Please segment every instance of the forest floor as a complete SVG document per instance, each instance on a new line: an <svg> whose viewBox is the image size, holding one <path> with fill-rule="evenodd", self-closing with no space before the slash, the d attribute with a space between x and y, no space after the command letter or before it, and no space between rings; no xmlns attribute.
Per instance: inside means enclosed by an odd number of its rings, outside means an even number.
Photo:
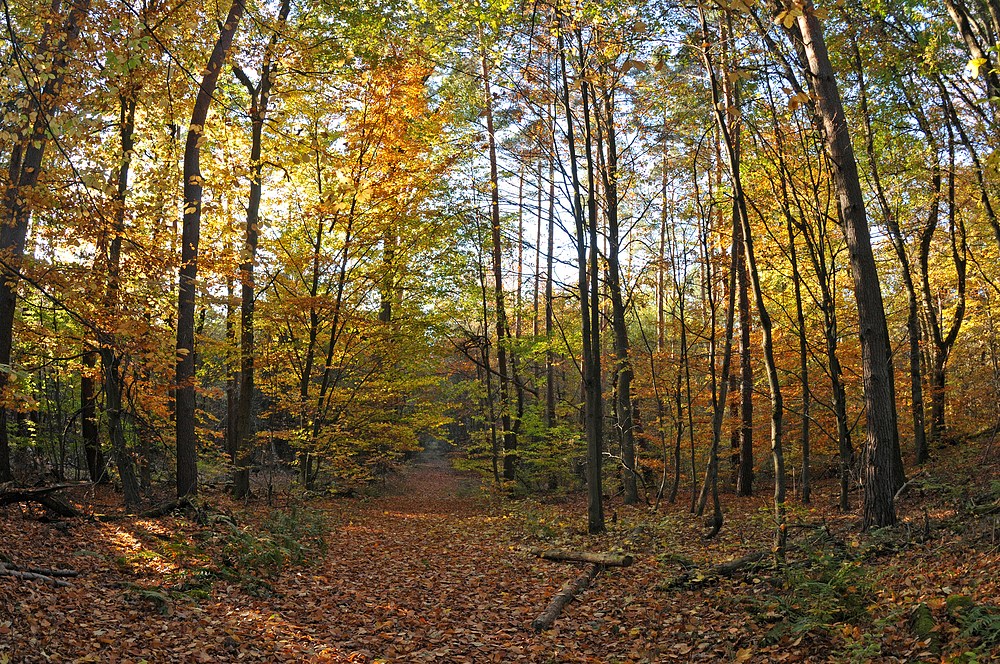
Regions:
<svg viewBox="0 0 1000 664"><path fill-rule="evenodd" d="M856 514L838 515L832 485L821 484L810 508L794 508L787 567L779 573L766 563L728 578L712 578L708 566L769 547L771 526L767 497L724 497L727 523L717 539L702 540L703 525L684 504L661 506L660 512L610 501L608 534L587 537L581 497L510 501L482 489L477 479L453 470L444 457L432 453L403 469L376 497L295 499L279 494L280 511L208 495L197 512L152 519L51 519L39 506L0 507L0 563L78 570L67 588L0 575L0 662L601 662L830 662L1000 661L1000 555L998 463L983 441L947 450L948 463L934 464L908 486L900 499L901 527L872 534L859 534ZM634 553L633 567L602 569L586 592L568 606L553 628L536 634L530 625L564 583L580 575L584 567L538 559L526 549L534 546ZM118 496L103 488L74 497L80 505L114 505Z"/></svg>

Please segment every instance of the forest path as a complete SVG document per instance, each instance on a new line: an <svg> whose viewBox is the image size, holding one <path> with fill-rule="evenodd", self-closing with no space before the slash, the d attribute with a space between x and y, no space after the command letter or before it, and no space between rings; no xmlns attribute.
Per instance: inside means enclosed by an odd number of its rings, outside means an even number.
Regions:
<svg viewBox="0 0 1000 664"><path fill-rule="evenodd" d="M480 490L478 478L454 471L441 448L432 445L390 482L383 496L366 501L338 502L344 511L334 518L339 522L329 540L330 550L316 577L306 573L295 575L285 589L287 596L299 596L316 609L311 624L300 624L295 631L313 632L316 642L315 654L323 657L325 644L332 658L346 655L362 660L462 662L516 661L548 661L554 656L551 645L537 644L527 626L575 569L541 562L515 550L519 538L512 520Z"/></svg>

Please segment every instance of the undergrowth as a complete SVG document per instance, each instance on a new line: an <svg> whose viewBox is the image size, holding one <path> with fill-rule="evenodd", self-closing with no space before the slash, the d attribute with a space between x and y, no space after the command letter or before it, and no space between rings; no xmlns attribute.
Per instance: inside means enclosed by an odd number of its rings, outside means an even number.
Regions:
<svg viewBox="0 0 1000 664"><path fill-rule="evenodd" d="M877 642L871 643L864 637L871 622L868 608L875 599L876 578L859 561L847 560L825 551L813 549L807 551L805 559L789 565L781 570L775 583L780 585L780 591L755 601L759 620L774 623L761 641L766 645L776 643L785 637L802 637L808 635L842 635L846 641L845 648L852 651L861 661L876 654Z"/></svg>
<svg viewBox="0 0 1000 664"><path fill-rule="evenodd" d="M329 529L325 515L321 512L304 507L292 507L289 511L274 510L256 524L239 527L231 517L220 514L209 515L205 522L210 527L195 534L193 540L178 535L156 542L151 549L145 549L117 559L118 567L124 571L132 571L144 561L162 560L175 562L181 569L164 577L171 583L153 587L146 587L132 583L126 584L126 595L152 603L163 615L170 615L174 601L196 601L210 598L213 584L220 579L235 583L245 592L254 596L268 596L276 593L271 584L286 568L313 564L326 555ZM252 515L246 514L242 520L249 524L253 521Z"/></svg>
<svg viewBox="0 0 1000 664"><path fill-rule="evenodd" d="M266 580L273 580L287 567L308 564L324 557L327 552L326 537L329 531L325 516L321 512L301 507L293 507L288 511L274 510L263 520L258 528L253 530L230 527L222 533L219 550L216 559L224 576L238 579L245 590L253 594L266 594L274 591Z"/></svg>

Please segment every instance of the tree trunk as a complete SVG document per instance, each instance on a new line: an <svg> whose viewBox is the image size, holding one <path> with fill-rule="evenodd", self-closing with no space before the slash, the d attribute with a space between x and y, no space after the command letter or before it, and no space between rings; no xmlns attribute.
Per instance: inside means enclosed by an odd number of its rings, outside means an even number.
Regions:
<svg viewBox="0 0 1000 664"><path fill-rule="evenodd" d="M323 250L324 231L328 220L324 215L318 215L315 224L315 235L310 237L312 253L308 289L310 298L308 334L308 338L299 380L299 427L306 436L311 436L312 425L309 415L312 374L319 335L319 311L316 304L320 286L320 261ZM306 489L312 488L312 455L314 451L311 446L299 450L300 474L301 482ZM322 202L324 194L324 183L320 155L318 130L314 125L312 138L316 145L313 162L318 200ZM331 225L331 233L336 222L336 216Z"/></svg>
<svg viewBox="0 0 1000 664"><path fill-rule="evenodd" d="M843 228L849 252L860 328L867 439L864 454L864 496L863 525L865 529L895 524L894 493L905 482L899 448L891 348L880 287L855 157L838 87L828 55L822 27L808 1L797 21L807 59L807 70L815 95L815 110L822 122L831 173L839 203Z"/></svg>
<svg viewBox="0 0 1000 664"><path fill-rule="evenodd" d="M259 82L255 85L239 67L234 67L234 73L247 90L250 97L251 140L250 163L250 189L245 229L245 241L240 268L241 293L240 380L233 445L234 474L233 493L236 498L245 498L249 493L249 468L253 453L253 421L255 332L254 321L256 290L254 270L258 249L263 166L262 151L263 126L266 121L273 79L275 50L280 30L285 23L290 9L290 0L282 0L279 10L278 25L266 48Z"/></svg>
<svg viewBox="0 0 1000 664"><path fill-rule="evenodd" d="M497 363L499 383L499 402L503 432L504 449L503 474L506 480L515 480L516 464L517 435L513 428L510 410L510 378L507 351L507 339L509 335L506 314L503 280L501 225L499 197L499 182L491 87L489 76L490 72L481 32L480 37L482 50L481 61L483 75L484 95L490 168L491 232L495 305L496 309Z"/></svg>
<svg viewBox="0 0 1000 664"><path fill-rule="evenodd" d="M801 452L801 499L804 504L811 503L810 416L811 397L809 383L807 335L801 288L802 276L799 269L796 244L790 212L786 205L786 231L789 243L796 311L796 319L798 331L799 361L799 377L802 393L801 432L800 442Z"/></svg>
<svg viewBox="0 0 1000 664"><path fill-rule="evenodd" d="M606 158L601 159L603 167L601 173L605 196L605 214L608 224L607 284L612 308L612 325L617 366L615 370L616 381L615 412L620 442L623 470L624 504L629 505L639 503L636 472L636 453L635 436L636 428L631 395L631 384L634 373L629 355L630 349L622 288L622 276L620 263L621 241L618 214L618 154L615 124L614 90L603 90L604 108L603 124L598 120L597 144L599 152L603 154L602 134L607 138ZM595 112L600 108L596 94L592 88Z"/></svg>
<svg viewBox="0 0 1000 664"><path fill-rule="evenodd" d="M598 243L598 220L595 170L593 126L591 117L589 84L583 75L587 65L581 30L577 28L576 33L579 58L579 66L583 120L585 157L587 168L587 219L589 242L589 275L586 275L585 263L581 263L581 278L589 276L590 352L589 362L585 360L587 406L586 410L587 430L588 533L593 534L603 533L605 529L603 505L602 476L603 446L603 407L600 332L599 282L600 269ZM583 246L583 238L578 238L579 247ZM581 289L581 303L585 300ZM582 208L579 217L583 220Z"/></svg>
<svg viewBox="0 0 1000 664"><path fill-rule="evenodd" d="M585 434L587 446L588 529L592 534L604 531L603 507L601 491L601 459L602 427L599 354L596 331L592 324L596 317L596 289L592 289L588 277L587 228L576 148L574 119L570 97L570 81L567 68L562 16L558 15L557 37L563 106L566 114L567 140L569 155L572 196L572 211L575 224L578 274L578 288L580 296L582 338L582 359L583 363L581 387L585 403L583 411ZM587 134L588 163L590 163L589 109L585 82L582 96L585 110L585 123ZM591 170L590 191L593 191ZM596 257L596 245L593 250Z"/></svg>
<svg viewBox="0 0 1000 664"><path fill-rule="evenodd" d="M739 384L739 426L735 436L737 457L736 492L739 496L753 496L754 465L753 444L753 377L751 359L751 321L749 295L750 284L747 274L743 232L736 203L734 201L733 212L734 231L737 235L734 244L735 249L734 260L737 278L737 301L740 331L739 343L740 355Z"/></svg>
<svg viewBox="0 0 1000 664"><path fill-rule="evenodd" d="M861 106L865 121L866 135L866 150L870 166L876 197L889 233L896 256L899 261L908 303L907 329L909 346L909 365L911 396L911 410L916 462L922 465L929 457L925 426L923 390L920 359L921 335L917 294L905 242L895 214L885 194L880 175L878 157L875 145L861 55L856 42L854 46L855 64L858 76ZM928 125L925 130L925 135L929 142L932 154L932 176L931 181L933 196L932 207L937 208L941 181L937 142ZM922 117L922 113L907 93L907 98L917 115Z"/></svg>
<svg viewBox="0 0 1000 664"><path fill-rule="evenodd" d="M563 562L583 562L606 567L628 567L634 563L634 556L629 554L611 553L606 553L560 549L543 549L535 547L528 550L531 554L547 560Z"/></svg>
<svg viewBox="0 0 1000 664"><path fill-rule="evenodd" d="M943 330L943 308L940 302L935 303L930 284L929 257L931 244L937 227L939 214L937 200L933 204L927 221L920 234L919 253L919 263L922 280L922 291L927 324L930 334L930 362L931 438L935 442L943 439L946 427L945 415L946 397L946 366L964 319L966 304L965 298L966 288L967 258L966 235L964 225L957 217L955 206L955 162L953 129L950 121L946 126L948 130L949 172L947 197L950 241L957 282L955 308L947 334ZM936 182L939 191L941 181L939 169ZM930 130L925 117L919 121Z"/></svg>
<svg viewBox="0 0 1000 664"><path fill-rule="evenodd" d="M555 360L553 348L553 334L554 314L553 305L554 289L553 280L555 201L554 157L549 166L549 177L546 264L545 309L545 324L546 352L545 356L546 380L545 424L547 428L551 428L556 422L556 403ZM553 103L553 123L555 114L555 107Z"/></svg>
<svg viewBox="0 0 1000 664"><path fill-rule="evenodd" d="M710 79L716 120L725 148L738 220L742 228L742 239L747 273L753 293L762 334L762 345L771 402L771 445L774 476L774 508L777 527L775 535L775 551L778 558L782 558L785 546L785 476L782 435L783 413L783 403L777 366L774 355L771 318L765 304L754 252L753 233L748 216L740 169L740 150L738 135L730 130L728 116L738 116L739 107L733 107L719 98L719 87L711 59L709 48L710 41L706 22L702 12L702 26L704 38L703 56ZM733 102L738 104L738 97L734 94Z"/></svg>
<svg viewBox="0 0 1000 664"><path fill-rule="evenodd" d="M101 334L100 351L105 388L107 420L112 451L122 482L125 505L130 508L138 504L140 497L139 481L136 475L132 458L127 449L123 428L122 410L123 406L121 364L123 351L119 349L113 332L105 332ZM115 223L107 257L107 287L103 306L108 312L120 308L119 296L121 283L121 257L125 226L125 207L130 169L134 145L134 135L137 101L134 90L129 96L120 96L120 111L121 160L117 181Z"/></svg>
<svg viewBox="0 0 1000 664"><path fill-rule="evenodd" d="M233 0L219 37L209 58L193 109L186 142L183 171L184 205L183 217L181 263L178 292L176 395L175 423L176 427L177 467L176 489L178 498L196 494L198 483L195 384L195 297L203 183L200 167L200 144L205 132L205 123L218 80L244 10L243 0Z"/></svg>
<svg viewBox="0 0 1000 664"><path fill-rule="evenodd" d="M538 633L550 628L566 606L587 588L600 569L599 565L591 565L585 572L575 579L567 582L553 598L548 606L532 623L532 628Z"/></svg>
<svg viewBox="0 0 1000 664"><path fill-rule="evenodd" d="M105 475L103 471L104 464L103 455L100 447L99 430L99 425L97 417L97 395L95 373L99 356L97 350L90 347L85 350L83 357L83 370L81 374L81 428L88 474L91 481L95 483L100 482Z"/></svg>

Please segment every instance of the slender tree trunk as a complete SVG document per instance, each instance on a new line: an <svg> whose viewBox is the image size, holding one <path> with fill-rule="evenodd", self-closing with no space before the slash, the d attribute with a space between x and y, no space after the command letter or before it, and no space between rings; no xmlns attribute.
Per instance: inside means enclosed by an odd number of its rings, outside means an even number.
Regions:
<svg viewBox="0 0 1000 664"><path fill-rule="evenodd" d="M523 322L524 259L524 171L523 166L519 169L518 182L517 215L518 220L517 227L517 261L514 324L514 338L519 340L522 334Z"/></svg>
<svg viewBox="0 0 1000 664"><path fill-rule="evenodd" d="M947 201L950 240L957 281L956 301L951 324L947 332L943 332L942 309L940 302L936 303L931 290L929 261L931 244L939 222L939 208L935 199L926 223L921 230L918 259L921 275L923 298L927 324L930 334L930 359L931 439L936 442L943 439L946 427L945 415L946 397L946 365L964 320L967 264L967 251L964 225L957 218L955 206L955 163L953 130L950 121L947 126L948 131L949 171ZM935 172L938 192L941 184L940 170ZM926 124L926 119L921 119L921 125Z"/></svg>
<svg viewBox="0 0 1000 664"><path fill-rule="evenodd" d="M737 462L736 493L740 496L751 496L753 492L754 468L753 439L753 380L751 338L751 320L749 296L750 285L746 265L743 231L736 204L734 200L733 213L734 232L737 236L734 242L734 256L733 260L737 278L737 301L740 331L739 343L740 357L739 380L739 426L736 434Z"/></svg>
<svg viewBox="0 0 1000 664"><path fill-rule="evenodd" d="M485 396L490 426L491 462L495 485L500 486L501 482L500 467L499 469L501 451L497 431L497 418L493 384L493 372L489 348L489 318L488 295L484 261L482 253L483 242L480 236L477 242L477 248L479 255L477 265L477 273L480 289L481 300L482 328L483 332L481 346L482 361L485 372L486 392Z"/></svg>
<svg viewBox="0 0 1000 664"><path fill-rule="evenodd" d="M858 77L861 107L865 121L866 137L865 145L877 201L888 230L896 256L900 263L901 273L906 291L908 308L907 325L909 348L909 365L911 396L911 412L916 462L923 465L929 457L925 425L923 392L920 357L921 337L918 300L906 245L894 211L889 203L882 184L869 107L862 59L856 41L854 47L855 65ZM928 126L925 131L931 149L933 206L937 206L941 179L937 143ZM916 106L906 94L912 108ZM923 116L918 109L916 114Z"/></svg>
<svg viewBox="0 0 1000 664"><path fill-rule="evenodd" d="M227 358L226 397L225 442L225 448L231 462L234 466L237 460L236 431L239 382L239 372L238 363L234 363L233 358ZM227 275L226 284L227 295L226 302L226 337L228 348L235 352L238 347L235 318L236 314L235 305L234 279L232 274Z"/></svg>
<svg viewBox="0 0 1000 664"><path fill-rule="evenodd" d="M554 156L549 164L549 178L547 231L545 297L545 326L546 348L545 360L546 372L546 394L545 417L546 427L550 428L556 423L556 397L555 360L553 346L553 328L554 320L553 299L554 295L553 282L555 201ZM553 123L555 114L555 107L553 103Z"/></svg>
<svg viewBox="0 0 1000 664"><path fill-rule="evenodd" d="M823 125L830 169L840 206L842 223L849 251L860 328L867 439L864 454L864 497L863 524L865 528L889 526L895 523L894 495L905 481L900 458L891 349L880 286L857 167L847 123L819 19L815 15L811 2L807 2L797 21L807 59L807 72L815 93L815 109Z"/></svg>
<svg viewBox="0 0 1000 664"><path fill-rule="evenodd" d="M255 266L258 250L263 167L262 156L263 129L267 116L273 80L275 50L280 29L285 24L290 8L290 0L282 0L278 16L278 28L273 34L266 47L259 81L255 85L241 68L235 66L233 72L247 90L250 100L251 139L250 162L250 189L245 228L245 238L240 269L241 295L240 342L240 386L238 392L237 414L233 450L234 471L233 493L236 498L244 498L250 494L249 473L254 448L253 405L255 386L255 329L254 320L256 293Z"/></svg>
<svg viewBox="0 0 1000 664"><path fill-rule="evenodd" d="M126 447L123 427L122 406L123 378L121 371L122 351L116 347L117 343L113 332L104 332L100 341L109 434L112 450L122 483L125 503L128 508L137 505L140 499L139 482L135 475L133 460ZM135 117L137 103L134 91L130 96L120 96L120 132L122 149L117 182L115 221L107 258L108 279L104 306L107 311L119 309L122 246L125 230L125 207L134 141Z"/></svg>
<svg viewBox="0 0 1000 664"><path fill-rule="evenodd" d="M675 502L679 491L681 472L681 449L685 427L684 399L682 399L682 385L686 385L686 396L689 436L693 442L693 415L691 411L691 399L690 368L687 332L686 304L687 286L687 268L686 253L683 253L684 260L683 272L680 279L676 279L676 268L675 274L677 305L677 315L680 331L679 364L675 384L675 404L677 423L674 451L674 479L670 492L668 500L671 504ZM675 255L674 262L678 261Z"/></svg>
<svg viewBox="0 0 1000 664"><path fill-rule="evenodd" d="M586 214L583 207L582 185L580 181L573 111L570 96L570 80L568 75L562 17L557 8L557 43L561 80L562 101L566 116L567 140L569 154L572 196L572 210L575 224L582 335L582 358L583 362L581 388L583 392L585 404L583 411L585 434L587 446L588 529L592 534L602 532L604 528L600 465L601 459L602 427L599 354L596 330L592 324L596 319L596 289L591 288L588 276L588 260L587 249L588 239ZM589 140L589 110L585 83L582 97L586 110L585 123ZM596 366L597 383L593 381ZM591 145L587 139L588 152ZM596 245L593 250L596 256Z"/></svg>
<svg viewBox="0 0 1000 664"><path fill-rule="evenodd" d="M788 239L796 308L796 321L798 330L799 362L799 377L802 394L802 407L800 424L801 470L801 500L805 505L811 502L810 415L811 399L809 381L807 334L801 288L802 276L799 268L795 237L790 212L786 206L786 231Z"/></svg>
<svg viewBox="0 0 1000 664"><path fill-rule="evenodd" d="M499 386L499 403L503 433L504 449L503 472L504 478L509 481L515 479L516 465L517 435L513 428L510 410L510 377L508 364L507 345L508 330L503 283L502 250L498 171L490 73L485 44L481 56L490 169L491 227L494 290L496 313L497 354ZM482 33L480 39L482 44Z"/></svg>
<svg viewBox="0 0 1000 664"><path fill-rule="evenodd" d="M774 505L777 527L775 535L775 552L779 559L783 557L785 545L785 476L782 435L783 413L783 403L777 366L774 355L771 318L765 304L755 257L752 230L747 212L746 199L742 186L738 138L730 131L728 115L737 116L739 108L735 108L733 113L726 113L731 107L720 100L719 89L709 49L710 40L705 19L702 12L702 26L705 45L703 55L711 84L716 120L724 145L731 178L738 220L742 227L742 239L747 272L753 292L762 334L762 345L771 401L771 445L774 476Z"/></svg>
<svg viewBox="0 0 1000 664"><path fill-rule="evenodd" d="M186 141L183 172L184 202L181 263L178 294L176 393L177 496L183 497L196 494L198 481L195 388L195 325L194 316L203 183L200 167L200 144L205 132L205 123L218 80L244 10L243 0L234 0L208 62L195 102Z"/></svg>
<svg viewBox="0 0 1000 664"><path fill-rule="evenodd" d="M99 355L98 351L92 347L88 347L85 351L83 357L83 370L81 374L81 428L86 462L90 481L96 483L101 482L105 475L103 454L100 447L99 426L97 415L97 395L95 374Z"/></svg>
<svg viewBox="0 0 1000 664"><path fill-rule="evenodd" d="M604 123L598 122L597 142L598 150L603 153L602 134L606 136L607 148L601 172L605 196L605 214L608 225L607 283L612 309L612 326L617 365L615 371L616 380L615 409L616 420L619 428L623 469L624 504L630 505L639 503L636 470L635 422L631 393L631 384L634 373L629 355L630 349L622 288L622 275L620 263L621 241L618 214L618 154L615 122L614 91L604 90ZM600 108L595 92L593 96L595 112Z"/></svg>
<svg viewBox="0 0 1000 664"><path fill-rule="evenodd" d="M536 179L537 187L536 216L536 227L533 288L532 299L532 335L537 342L540 331L540 316L541 244L542 228L543 224L542 201L543 196L542 165L540 160L537 165ZM538 372L537 361L534 364L536 380Z"/></svg>
<svg viewBox="0 0 1000 664"><path fill-rule="evenodd" d="M709 460L696 511L696 516L702 516L710 495L713 501L713 512L712 527L708 537L713 537L721 530L723 523L723 515L718 493L719 451L728 395L729 382L728 377L731 368L732 348L736 302L736 277L735 266L731 265L727 289L728 297L723 345L723 353L721 373L716 373L714 365L716 358L714 347L714 330L713 334L713 348L710 354L713 410L712 427L712 438L709 455ZM730 253L731 257L735 255L735 243Z"/></svg>
<svg viewBox="0 0 1000 664"><path fill-rule="evenodd" d="M590 103L590 84L582 77L581 88L585 157L587 169L587 220L589 240L590 346L590 361L585 363L586 375L585 383L588 399L586 412L587 428L588 533L593 534L603 533L605 529L603 505L602 474L603 448L603 406L600 331L599 280L600 270L598 238L597 185L595 174L594 139ZM580 76L586 71L586 58L581 29L576 29Z"/></svg>
<svg viewBox="0 0 1000 664"><path fill-rule="evenodd" d="M304 432L313 430L309 415L311 382L319 333L319 311L316 304L320 285L320 260L323 249L324 231L328 220L320 214L316 221L315 234L312 238L311 272L308 291L310 296L308 336L299 382L300 429ZM312 460L314 451L311 446L299 451L300 478L304 487L310 490L313 481ZM321 201L324 194L324 187L318 142L315 126L313 139L317 141L317 147L314 153L314 167L318 197Z"/></svg>

